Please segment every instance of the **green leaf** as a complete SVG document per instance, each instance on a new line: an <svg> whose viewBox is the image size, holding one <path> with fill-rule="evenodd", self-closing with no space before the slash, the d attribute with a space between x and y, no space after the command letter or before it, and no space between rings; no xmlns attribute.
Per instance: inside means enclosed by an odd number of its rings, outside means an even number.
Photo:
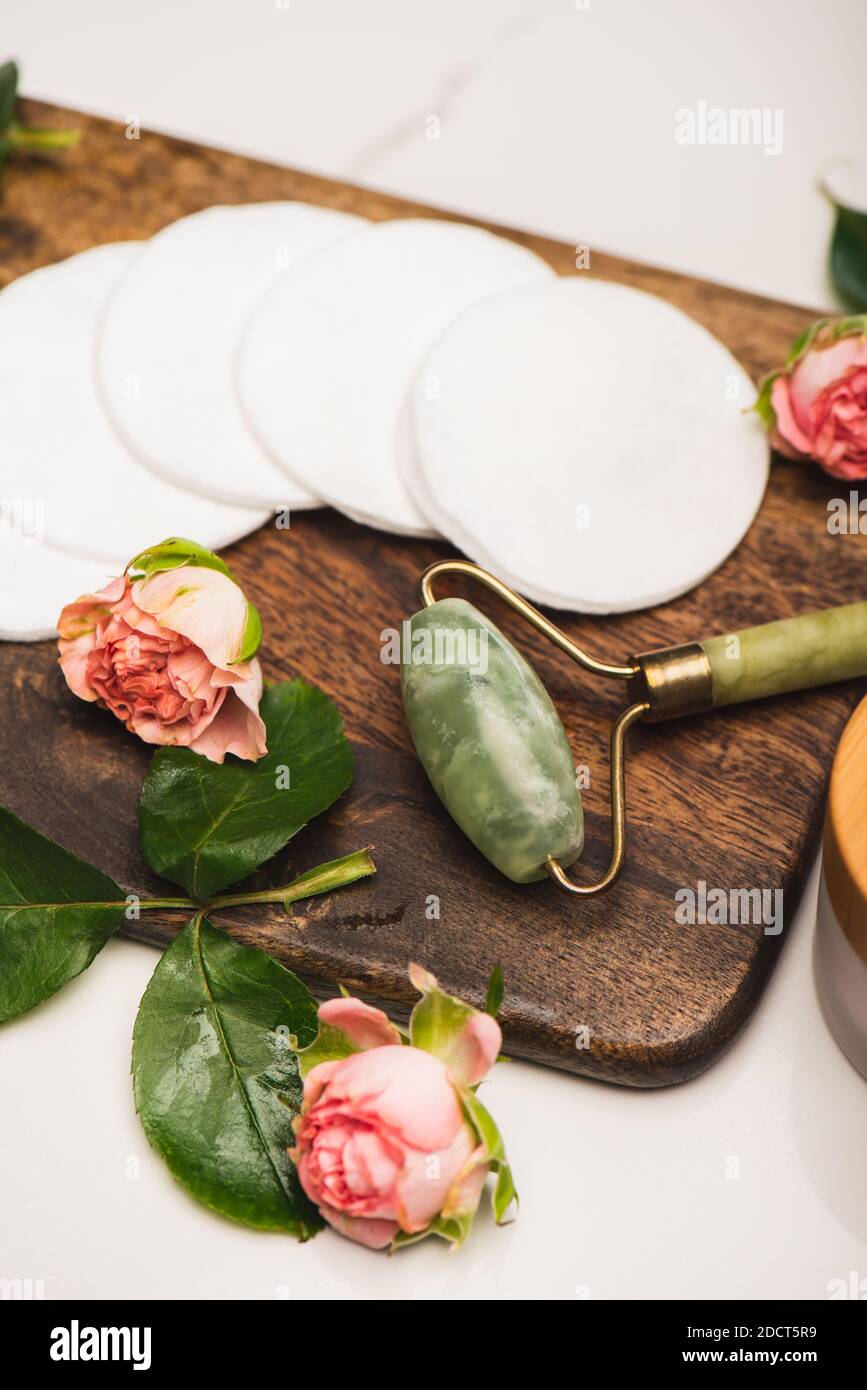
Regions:
<svg viewBox="0 0 867 1390"><path fill-rule="evenodd" d="M502 1224L509 1207L518 1201L518 1196L500 1132L493 1118L473 1091L465 1088L461 1092L461 1100L467 1117L485 1148L493 1171L497 1173L497 1181L492 1197L492 1207L497 1224Z"/></svg>
<svg viewBox="0 0 867 1390"><path fill-rule="evenodd" d="M140 840L146 859L158 873L184 886L200 902L227 885L244 878L283 847L310 819L327 809L350 784L353 759L338 710L322 691L297 680L270 687L263 696L259 710L266 724L268 753L254 764L231 758L220 766L187 749L163 748L154 754L142 791L139 818Z"/></svg>
<svg viewBox="0 0 867 1390"><path fill-rule="evenodd" d="M294 1036L290 1038L290 1043L296 1054L301 1077L305 1078L314 1067L325 1061L342 1060L362 1050L352 1043L346 1034L340 1030L320 1022L318 1033L314 1041L307 1047L302 1047L299 1039Z"/></svg>
<svg viewBox="0 0 867 1390"><path fill-rule="evenodd" d="M256 653L261 643L263 634L261 619L258 610L249 600L247 606L247 621L242 642L241 650L234 664L250 660Z"/></svg>
<svg viewBox="0 0 867 1390"><path fill-rule="evenodd" d="M126 572L133 579L145 578L157 573L188 565L216 570L233 580L231 570L222 559L213 552L185 538L169 538L155 546L141 552L128 563Z"/></svg>
<svg viewBox="0 0 867 1390"><path fill-rule="evenodd" d="M497 1224L504 1224L505 1218L511 1206L518 1203L518 1195L514 1183L510 1165L501 1162L498 1169L496 1184L492 1199L492 1207Z"/></svg>
<svg viewBox="0 0 867 1390"><path fill-rule="evenodd" d="M421 1000L415 1005L410 1018L410 1038L412 1045L435 1055L448 1067L452 1065L460 1038L469 1021L478 1011L464 1001L441 990L434 976L417 965L411 963L409 970L411 982L422 994Z"/></svg>
<svg viewBox="0 0 867 1390"><path fill-rule="evenodd" d="M19 72L16 62L10 60L0 65L0 132L5 131L12 121L17 95Z"/></svg>
<svg viewBox="0 0 867 1390"><path fill-rule="evenodd" d="M302 1087L288 1034L311 1040L316 1032L316 1002L298 978L262 951L240 945L199 915L188 924L161 958L141 1002L134 1030L132 1068L136 1106L149 1140L184 1187L213 1210L248 1226L289 1233L305 1240L323 1225L317 1212L304 1194L286 1149L293 1143L292 1117L301 1107Z"/></svg>
<svg viewBox="0 0 867 1390"><path fill-rule="evenodd" d="M486 995L485 1012L496 1018L501 1008L504 996L504 978L502 968L498 963L493 969L489 980Z"/></svg>
<svg viewBox="0 0 867 1390"><path fill-rule="evenodd" d="M776 427L776 414L771 402L771 393L774 382L782 373L778 370L769 373L765 376L760 384L756 400L752 408L759 416L766 429L770 430Z"/></svg>
<svg viewBox="0 0 867 1390"><path fill-rule="evenodd" d="M460 1093L463 1106L469 1120L485 1148L490 1160L498 1162L505 1161L505 1150L500 1132L493 1118L479 1099L476 1093L468 1088L463 1088Z"/></svg>
<svg viewBox="0 0 867 1390"><path fill-rule="evenodd" d="M0 1022L15 1017L43 1001L87 968L123 920L127 905L122 890L108 877L42 835L5 808L0 808Z"/></svg>
<svg viewBox="0 0 867 1390"><path fill-rule="evenodd" d="M406 1246L414 1244L432 1235L437 1236L449 1243L453 1250L459 1249L469 1235L473 1222L475 1213L462 1213L460 1217L444 1218L441 1214L420 1232L410 1233L399 1231L392 1240L390 1249L395 1251Z"/></svg>
<svg viewBox="0 0 867 1390"><path fill-rule="evenodd" d="M787 356L785 366L791 369L811 349L818 336L825 331L832 322L830 318L824 317L810 324L794 341Z"/></svg>
<svg viewBox="0 0 867 1390"><path fill-rule="evenodd" d="M836 288L844 301L853 309L859 311L867 310L867 213L836 204L836 221L832 237L830 253L830 265L831 275Z"/></svg>

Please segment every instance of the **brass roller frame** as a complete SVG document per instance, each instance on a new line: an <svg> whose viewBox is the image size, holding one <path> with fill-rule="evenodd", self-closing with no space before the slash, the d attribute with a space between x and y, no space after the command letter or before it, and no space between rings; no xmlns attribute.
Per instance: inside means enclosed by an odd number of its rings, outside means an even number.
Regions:
<svg viewBox="0 0 867 1390"><path fill-rule="evenodd" d="M633 700L614 721L610 735L610 795L612 830L612 853L606 872L594 883L583 885L572 882L556 857L550 856L546 863L547 872L560 887L573 895L587 897L606 891L614 882L623 868L626 846L626 809L624 755L626 731L639 719L654 722L707 710L713 702L710 664L700 644L694 643L638 654L622 664L600 660L586 652L530 603L479 565L461 559L435 562L424 571L419 586L422 603L427 608L438 602L433 591L433 580L444 574L461 574L486 586L581 667L601 676L627 681Z"/></svg>

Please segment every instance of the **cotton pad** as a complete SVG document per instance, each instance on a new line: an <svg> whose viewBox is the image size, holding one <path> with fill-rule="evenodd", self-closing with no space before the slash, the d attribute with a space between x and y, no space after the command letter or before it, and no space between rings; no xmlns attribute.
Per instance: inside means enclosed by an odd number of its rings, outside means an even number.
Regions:
<svg viewBox="0 0 867 1390"><path fill-rule="evenodd" d="M24 532L4 529L0 537L0 640L31 641L56 637L56 623L62 607L83 594L100 590L114 577L122 573L126 562L122 559L114 563L88 560L56 550L38 539L38 529L31 530L29 520ZM7 525L10 512L6 511Z"/></svg>
<svg viewBox="0 0 867 1390"><path fill-rule="evenodd" d="M3 496L41 507L43 534L49 544L78 555L115 561L174 534L188 537L211 549L220 549L260 526L268 514L200 497L156 477L128 451L105 416L96 389L93 370L96 324L109 292L140 251L138 243L118 243L98 247L19 278L0 294L0 454L3 471Z"/></svg>
<svg viewBox="0 0 867 1390"><path fill-rule="evenodd" d="M760 421L746 411L756 397L751 380L726 348L691 318L657 297L609 282L572 277L495 296L470 308L444 332L420 368L412 396L417 449L403 458L410 490L429 521L470 557L531 598L554 607L609 614L668 601L694 587L723 562L745 534L763 498L770 454Z"/></svg>
<svg viewBox="0 0 867 1390"><path fill-rule="evenodd" d="M469 304L495 292L552 278L553 271L536 255L510 241L475 228L433 220L401 220L378 225L303 262L295 272L279 280L252 316L238 354L238 387L246 419L269 452L291 476L352 517L385 530L412 535L431 535L431 527L411 498L401 477L401 455L413 446L411 432L401 427L402 410L419 363L444 327Z"/></svg>
<svg viewBox="0 0 867 1390"><path fill-rule="evenodd" d="M232 503L268 507L302 508L316 504L311 492L291 480L263 451L244 423L233 386L233 357L240 330L270 282L292 271L308 254L367 226L365 219L300 203L279 202L238 206L216 206L176 221L156 234L126 270L107 302L98 333L97 381L106 410L129 448L158 474L188 489Z"/></svg>

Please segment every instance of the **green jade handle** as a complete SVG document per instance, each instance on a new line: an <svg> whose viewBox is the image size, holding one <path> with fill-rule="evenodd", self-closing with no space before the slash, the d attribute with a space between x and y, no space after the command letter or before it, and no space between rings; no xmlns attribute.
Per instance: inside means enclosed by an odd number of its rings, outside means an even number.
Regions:
<svg viewBox="0 0 867 1390"><path fill-rule="evenodd" d="M634 660L639 669L631 688L635 697L649 703L648 720L655 721L855 678L867 676L867 605L864 601L769 623L678 647L638 655Z"/></svg>
<svg viewBox="0 0 867 1390"><path fill-rule="evenodd" d="M760 625L728 636L715 637L700 643L710 664L714 707L780 694L867 675L867 602L861 602Z"/></svg>

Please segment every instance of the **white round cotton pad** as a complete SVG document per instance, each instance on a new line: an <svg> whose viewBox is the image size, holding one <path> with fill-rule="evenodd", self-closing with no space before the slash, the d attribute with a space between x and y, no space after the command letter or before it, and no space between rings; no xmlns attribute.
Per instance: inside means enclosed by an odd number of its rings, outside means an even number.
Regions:
<svg viewBox="0 0 867 1390"><path fill-rule="evenodd" d="M751 380L730 353L707 330L661 299L617 284L580 277L495 296L471 308L447 329L421 366L413 395L417 453L407 457L407 480L420 507L434 525L470 557L540 604L601 614L664 603L696 585L718 566L742 539L760 505L767 480L769 449L761 423L746 411L756 397Z"/></svg>
<svg viewBox="0 0 867 1390"><path fill-rule="evenodd" d="M4 531L0 536L0 640L32 641L56 637L56 624L62 607L84 594L99 591L113 578L123 572L125 561L107 562L88 560L56 550L38 539L38 519L33 529L28 519L24 530Z"/></svg>
<svg viewBox="0 0 867 1390"><path fill-rule="evenodd" d="M94 383L95 327L110 290L139 253L138 243L119 243L98 247L17 279L0 294L0 446L4 498L28 499L41 505L46 541L78 555L111 560L126 557L171 535L186 536L211 549L220 549L260 526L268 513L227 505L190 493L155 476L128 451L105 416Z"/></svg>
<svg viewBox="0 0 867 1390"><path fill-rule="evenodd" d="M271 281L293 269L311 252L367 226L363 218L299 203L276 203L214 207L176 221L155 235L123 275L107 303L98 334L97 379L105 408L128 446L157 473L186 488L229 502L256 506L301 508L316 505L312 492L292 481L264 452L243 422L233 383L233 358L240 330Z"/></svg>
<svg viewBox="0 0 867 1390"><path fill-rule="evenodd" d="M383 223L306 260L296 272L279 280L253 315L238 352L238 385L246 419L271 454L293 477L354 518L391 532L430 535L430 526L413 503L401 477L400 456L411 444L412 432L401 428L401 413L419 363L444 327L469 304L494 292L551 278L554 272L533 253L508 240L472 227L432 220L408 220Z"/></svg>

